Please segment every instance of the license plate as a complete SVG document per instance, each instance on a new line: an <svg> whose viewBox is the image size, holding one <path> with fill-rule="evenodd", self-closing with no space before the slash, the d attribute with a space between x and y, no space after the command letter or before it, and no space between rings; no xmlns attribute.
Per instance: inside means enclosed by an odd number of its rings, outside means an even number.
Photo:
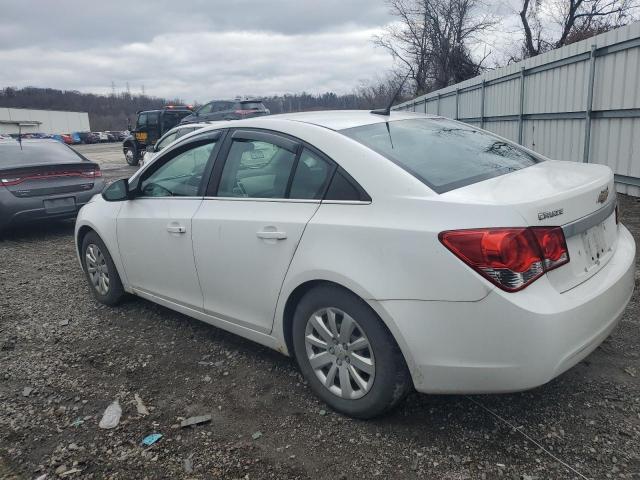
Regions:
<svg viewBox="0 0 640 480"><path fill-rule="evenodd" d="M608 251L608 247L605 232L606 225L603 223L593 227L582 233L583 244L586 255L587 264L590 266L600 263L600 258Z"/></svg>
<svg viewBox="0 0 640 480"><path fill-rule="evenodd" d="M135 134L135 138L139 141L142 142L146 142L147 138L147 132L138 132Z"/></svg>
<svg viewBox="0 0 640 480"><path fill-rule="evenodd" d="M47 214L53 214L71 212L75 211L76 209L75 197L65 197L56 199L44 200L44 207Z"/></svg>

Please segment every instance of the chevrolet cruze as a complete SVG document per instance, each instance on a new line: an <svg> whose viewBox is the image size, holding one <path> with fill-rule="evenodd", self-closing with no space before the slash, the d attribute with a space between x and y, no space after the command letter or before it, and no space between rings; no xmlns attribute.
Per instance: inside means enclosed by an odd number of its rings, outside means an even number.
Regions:
<svg viewBox="0 0 640 480"><path fill-rule="evenodd" d="M76 223L77 250L90 287L98 301L113 306L127 294L137 295L295 357L312 390L338 412L365 419L392 409L412 387L423 393L470 393L519 391L542 385L582 360L608 336L622 315L634 288L635 241L618 219L613 173L607 166L549 160L507 140L469 125L442 118L411 113L380 114L358 111L291 114L235 121L200 129L170 144L131 178L113 183L81 210Z"/></svg>

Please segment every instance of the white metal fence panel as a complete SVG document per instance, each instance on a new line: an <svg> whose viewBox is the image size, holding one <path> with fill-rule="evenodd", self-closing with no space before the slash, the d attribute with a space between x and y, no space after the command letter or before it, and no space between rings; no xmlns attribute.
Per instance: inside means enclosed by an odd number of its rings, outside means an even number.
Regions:
<svg viewBox="0 0 640 480"><path fill-rule="evenodd" d="M607 164L615 171L618 191L640 197L640 23L636 23L484 74L398 105L394 108L455 118L486 129L522 144L551 158Z"/></svg>

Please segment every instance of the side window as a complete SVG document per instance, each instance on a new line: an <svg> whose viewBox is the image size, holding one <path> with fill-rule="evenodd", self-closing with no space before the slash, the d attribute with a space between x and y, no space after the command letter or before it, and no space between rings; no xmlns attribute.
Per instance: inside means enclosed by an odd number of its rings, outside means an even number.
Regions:
<svg viewBox="0 0 640 480"><path fill-rule="evenodd" d="M328 181L333 170L333 166L326 161L309 150L305 148L302 153L298 162L291 186L289 198L296 199L321 199Z"/></svg>
<svg viewBox="0 0 640 480"><path fill-rule="evenodd" d="M156 170L140 184L140 196L147 197L192 196L197 196L207 163L215 145L215 140L207 143L197 143L190 145L188 149L179 153Z"/></svg>
<svg viewBox="0 0 640 480"><path fill-rule="evenodd" d="M333 178L325 196L325 200L359 201L363 199L359 190L347 177L341 169L338 169L333 177Z"/></svg>
<svg viewBox="0 0 640 480"><path fill-rule="evenodd" d="M229 110L233 108L234 104L227 102L218 102L213 104L212 111L215 112L221 112Z"/></svg>
<svg viewBox="0 0 640 480"><path fill-rule="evenodd" d="M206 104L197 111L198 114L206 114L211 113L213 104L211 103L207 104Z"/></svg>
<svg viewBox="0 0 640 480"><path fill-rule="evenodd" d="M180 128L176 133L176 139L181 137L196 130L195 128Z"/></svg>
<svg viewBox="0 0 640 480"><path fill-rule="evenodd" d="M256 140L234 139L231 145L222 173L217 195L221 197L277 198L284 198L289 177L297 154L271 143Z"/></svg>
<svg viewBox="0 0 640 480"><path fill-rule="evenodd" d="M146 127L147 123L147 113L143 113L139 115L137 121L137 128Z"/></svg>
<svg viewBox="0 0 640 480"><path fill-rule="evenodd" d="M156 146L156 151L160 151L163 149L173 141L177 138L177 132L168 135L159 142Z"/></svg>
<svg viewBox="0 0 640 480"><path fill-rule="evenodd" d="M158 117L159 113L155 112L147 114L147 125L150 127L154 127L158 125Z"/></svg>

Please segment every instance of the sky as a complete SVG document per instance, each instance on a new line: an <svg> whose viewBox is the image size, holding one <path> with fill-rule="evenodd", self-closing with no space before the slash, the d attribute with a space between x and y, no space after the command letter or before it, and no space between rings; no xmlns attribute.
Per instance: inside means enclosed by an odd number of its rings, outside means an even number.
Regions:
<svg viewBox="0 0 640 480"><path fill-rule="evenodd" d="M342 93L350 92L360 83L384 76L394 65L387 51L373 45L372 38L394 20L383 0L138 0L99 2L84 0L0 0L0 87L39 86L106 94L112 92L112 81L117 92L125 90L128 82L131 92L157 96L201 103L214 98L233 98L237 95L260 96L297 92L319 93L327 91ZM480 55L489 50L496 59L501 55L505 29L501 28L474 47ZM501 0L490 7L507 19L512 12L508 0Z"/></svg>

